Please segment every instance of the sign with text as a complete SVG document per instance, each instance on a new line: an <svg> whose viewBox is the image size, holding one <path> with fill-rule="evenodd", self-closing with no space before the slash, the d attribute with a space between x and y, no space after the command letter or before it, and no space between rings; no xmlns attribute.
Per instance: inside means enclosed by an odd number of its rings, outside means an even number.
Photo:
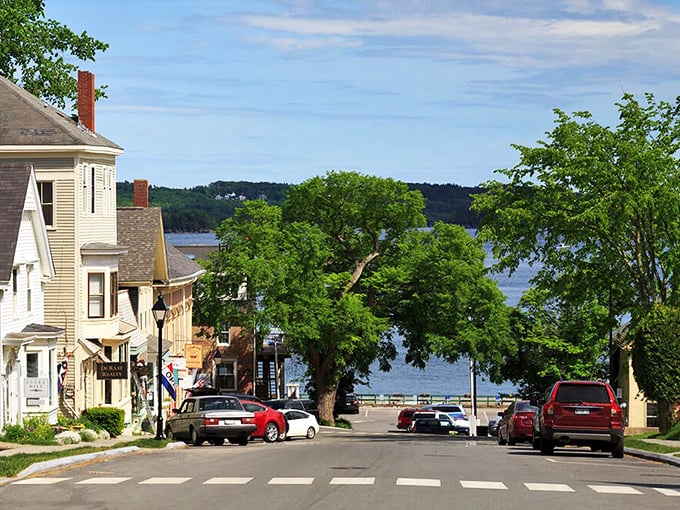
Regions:
<svg viewBox="0 0 680 510"><path fill-rule="evenodd" d="M97 372L96 376L98 380L127 379L128 375L127 370L128 362L106 362L97 364Z"/></svg>
<svg viewBox="0 0 680 510"><path fill-rule="evenodd" d="M186 368L202 368L203 359L202 352L202 346L199 344L185 344L185 352Z"/></svg>
<svg viewBox="0 0 680 510"><path fill-rule="evenodd" d="M38 398L45 397L49 396L49 382L48 378L40 378L28 377L24 379L24 396L27 398Z"/></svg>

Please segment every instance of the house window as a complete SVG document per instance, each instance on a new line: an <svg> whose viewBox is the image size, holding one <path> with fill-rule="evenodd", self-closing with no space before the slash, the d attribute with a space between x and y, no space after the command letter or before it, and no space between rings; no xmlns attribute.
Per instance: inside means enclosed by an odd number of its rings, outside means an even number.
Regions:
<svg viewBox="0 0 680 510"><path fill-rule="evenodd" d="M87 210L89 201L88 194L88 168L86 164L82 164L82 212L86 214Z"/></svg>
<svg viewBox="0 0 680 510"><path fill-rule="evenodd" d="M90 191L90 211L93 215L95 212L95 168L93 165L91 168Z"/></svg>
<svg viewBox="0 0 680 510"><path fill-rule="evenodd" d="M217 380L216 382L219 389L224 390L235 391L237 388L236 373L237 360L220 360L220 363L216 364Z"/></svg>
<svg viewBox="0 0 680 510"><path fill-rule="evenodd" d="M217 340L217 345L224 346L230 346L230 323L227 322L222 325Z"/></svg>
<svg viewBox="0 0 680 510"><path fill-rule="evenodd" d="M104 380L104 404L112 404L112 381L109 379ZM112 354L112 346L104 346L104 354L111 362Z"/></svg>
<svg viewBox="0 0 680 510"><path fill-rule="evenodd" d="M100 318L104 317L104 273L88 273L88 318Z"/></svg>
<svg viewBox="0 0 680 510"><path fill-rule="evenodd" d="M27 312L30 312L32 309L32 303L31 282L33 265L29 263L26 267L27 271L26 279L27 295Z"/></svg>
<svg viewBox="0 0 680 510"><path fill-rule="evenodd" d="M32 378L36 378L39 376L38 353L27 353L26 358L26 377Z"/></svg>
<svg viewBox="0 0 680 510"><path fill-rule="evenodd" d="M51 181L39 181L37 184L44 218L46 226L50 227L54 226L54 183Z"/></svg>
<svg viewBox="0 0 680 510"><path fill-rule="evenodd" d="M13 307L14 317L16 317L18 313L18 268L14 267L12 270L12 278L13 300Z"/></svg>
<svg viewBox="0 0 680 510"><path fill-rule="evenodd" d="M117 272L112 272L110 275L110 316L115 317L118 313L118 276Z"/></svg>

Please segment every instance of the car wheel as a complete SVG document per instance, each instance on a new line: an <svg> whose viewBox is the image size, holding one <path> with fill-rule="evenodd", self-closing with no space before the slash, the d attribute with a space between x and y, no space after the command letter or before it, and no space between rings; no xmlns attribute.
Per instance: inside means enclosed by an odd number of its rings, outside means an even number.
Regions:
<svg viewBox="0 0 680 510"><path fill-rule="evenodd" d="M315 429L313 427L309 427L306 434L306 438L308 439L312 439L315 437L316 433Z"/></svg>
<svg viewBox="0 0 680 510"><path fill-rule="evenodd" d="M272 422L268 422L265 427L263 438L265 442L270 443L274 442L278 439L279 433L278 427Z"/></svg>
<svg viewBox="0 0 680 510"><path fill-rule="evenodd" d="M535 450L540 450L540 438L534 437L532 439L532 448Z"/></svg>
<svg viewBox="0 0 680 510"><path fill-rule="evenodd" d="M247 435L239 438L238 443L241 446L247 446L249 441L249 436Z"/></svg>
<svg viewBox="0 0 680 510"><path fill-rule="evenodd" d="M224 444L225 440L224 438L216 438L211 441L213 445L217 446L221 446Z"/></svg>
<svg viewBox="0 0 680 510"><path fill-rule="evenodd" d="M167 427L164 434L165 434L166 439L171 440L176 440L176 438L173 433L171 428L169 427Z"/></svg>
<svg viewBox="0 0 680 510"><path fill-rule="evenodd" d="M615 458L623 458L624 456L624 441L622 438L621 440L617 442L614 446L612 450L612 457Z"/></svg>
<svg viewBox="0 0 680 510"><path fill-rule="evenodd" d="M204 441L204 440L198 433L196 429L192 427L191 430L191 443L195 446L201 446Z"/></svg>
<svg viewBox="0 0 680 510"><path fill-rule="evenodd" d="M545 439L541 439L540 444L540 450L541 454L545 455L549 455L553 453L554 451L554 442L551 440Z"/></svg>
<svg viewBox="0 0 680 510"><path fill-rule="evenodd" d="M517 442L516 439L512 438L513 437L509 435L507 440L507 444L510 446L515 446Z"/></svg>
<svg viewBox="0 0 680 510"><path fill-rule="evenodd" d="M499 428L498 435L498 439L497 437L498 444L502 446L506 444L506 439L504 439L502 433L500 429Z"/></svg>
<svg viewBox="0 0 680 510"><path fill-rule="evenodd" d="M228 442L231 444L237 444L239 443L239 439L237 438L227 438Z"/></svg>

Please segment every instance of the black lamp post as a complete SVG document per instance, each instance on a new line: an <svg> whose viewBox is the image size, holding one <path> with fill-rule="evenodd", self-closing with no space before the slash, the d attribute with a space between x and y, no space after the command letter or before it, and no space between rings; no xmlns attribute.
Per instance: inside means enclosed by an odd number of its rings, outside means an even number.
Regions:
<svg viewBox="0 0 680 510"><path fill-rule="evenodd" d="M163 384L162 383L162 332L168 308L160 293L156 302L151 309L158 328L158 345L157 368L158 373L157 384L158 388L157 393L157 408L156 439L160 440L164 439L163 430L162 403Z"/></svg>

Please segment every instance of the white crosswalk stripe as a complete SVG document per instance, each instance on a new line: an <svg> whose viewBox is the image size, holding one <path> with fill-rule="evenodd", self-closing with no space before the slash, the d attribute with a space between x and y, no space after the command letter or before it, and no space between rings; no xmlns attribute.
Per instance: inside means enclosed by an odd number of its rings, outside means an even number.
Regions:
<svg viewBox="0 0 680 510"><path fill-rule="evenodd" d="M38 477L36 478L31 478L17 481L17 482L12 483L18 485L51 485L59 483L65 481L72 479L70 478L56 478Z"/></svg>
<svg viewBox="0 0 680 510"><path fill-rule="evenodd" d="M330 480L330 485L373 485L375 482L375 478L371 477L336 477Z"/></svg>
<svg viewBox="0 0 680 510"><path fill-rule="evenodd" d="M533 491L556 492L574 492L574 490L569 486L565 484L534 483L524 483L528 490Z"/></svg>
<svg viewBox="0 0 680 510"><path fill-rule="evenodd" d="M483 481L467 481L461 480L460 483L463 488L476 489L508 490L508 488L505 484L501 482Z"/></svg>
<svg viewBox="0 0 680 510"><path fill-rule="evenodd" d="M680 490L676 489L668 488L656 488L655 486L654 490L666 496L672 496L670 497L676 496L680 497Z"/></svg>
<svg viewBox="0 0 680 510"><path fill-rule="evenodd" d="M409 478L408 478L398 478L396 482L396 486L408 486L431 487L441 487L441 481L438 479Z"/></svg>
<svg viewBox="0 0 680 510"><path fill-rule="evenodd" d="M217 485L221 484L230 485L228 484L235 485L244 485L253 480L253 477L216 477L208 480L203 483L206 484L217 484Z"/></svg>
<svg viewBox="0 0 680 510"><path fill-rule="evenodd" d="M130 477L95 477L97 478L92 478L76 482L76 484L107 485L113 485L118 484L131 479Z"/></svg>
<svg viewBox="0 0 680 510"><path fill-rule="evenodd" d="M268 483L270 485L311 485L315 479L312 477L275 477L270 479Z"/></svg>
<svg viewBox="0 0 680 510"><path fill-rule="evenodd" d="M594 485L588 485L588 487L598 493L605 494L618 494L635 495L639 495L644 494L633 487L623 486Z"/></svg>
<svg viewBox="0 0 680 510"><path fill-rule="evenodd" d="M152 485L156 484L165 485L177 485L182 484L186 482L192 478L190 477L154 477L138 482L141 484Z"/></svg>

